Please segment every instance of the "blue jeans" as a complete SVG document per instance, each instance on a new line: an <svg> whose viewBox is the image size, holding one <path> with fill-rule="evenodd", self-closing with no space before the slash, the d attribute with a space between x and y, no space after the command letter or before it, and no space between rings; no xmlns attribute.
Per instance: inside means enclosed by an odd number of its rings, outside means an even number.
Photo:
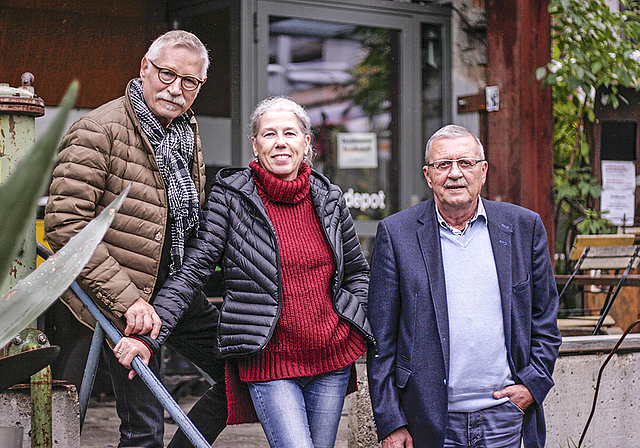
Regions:
<svg viewBox="0 0 640 448"><path fill-rule="evenodd" d="M319 375L262 382L248 383L253 403L257 414L269 443L272 448L334 448L351 370L351 365L337 370Z"/></svg>
<svg viewBox="0 0 640 448"><path fill-rule="evenodd" d="M227 409L224 375L224 361L215 359L215 337L218 312L203 295L192 301L189 308L178 323L167 341L175 350L197 365L211 376L215 383L192 408L188 416L206 439L212 443L226 425ZM162 448L164 432L164 408L138 375L132 381L127 378L128 370L118 363L111 350L106 348L112 382L116 399L116 409L121 421L119 447L131 447ZM185 435L178 429L169 447L173 448L192 447ZM161 360L160 353L154 353L149 364L152 371L159 377Z"/></svg>
<svg viewBox="0 0 640 448"><path fill-rule="evenodd" d="M457 448L461 447L474 448L520 448L522 427L524 412L509 400L501 404L472 413L456 412L448 413L444 448Z"/></svg>

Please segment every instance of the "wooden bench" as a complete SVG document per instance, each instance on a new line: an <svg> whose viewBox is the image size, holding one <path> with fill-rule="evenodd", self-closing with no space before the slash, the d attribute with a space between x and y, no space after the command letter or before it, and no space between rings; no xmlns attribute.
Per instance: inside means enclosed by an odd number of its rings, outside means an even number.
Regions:
<svg viewBox="0 0 640 448"><path fill-rule="evenodd" d="M577 237L570 255L570 260L576 262L572 275L556 275L556 281L557 285L564 285L559 297L562 297L572 283L577 285L605 287L607 296L601 309L592 333L596 335L605 322L608 314L623 284L627 286L640 286L640 275L630 275L630 270L635 270L640 262L640 246L635 245L635 235L617 234L615 235L581 235ZM594 316L579 316L576 325L582 325L586 322L594 320ZM615 273L602 275L599 270L615 271ZM568 322L564 322L568 326L572 325Z"/></svg>
<svg viewBox="0 0 640 448"><path fill-rule="evenodd" d="M585 248L589 247L618 246L629 246L634 244L635 240L635 235L631 234L608 234L606 235L578 235L574 241L570 255L570 261L577 261L581 256Z"/></svg>

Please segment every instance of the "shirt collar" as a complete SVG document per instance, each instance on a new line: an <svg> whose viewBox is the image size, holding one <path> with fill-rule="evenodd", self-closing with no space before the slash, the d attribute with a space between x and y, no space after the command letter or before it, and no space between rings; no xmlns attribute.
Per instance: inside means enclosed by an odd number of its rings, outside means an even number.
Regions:
<svg viewBox="0 0 640 448"><path fill-rule="evenodd" d="M438 209L436 204L436 213L438 221L440 226L450 231L456 235L464 235L471 226L476 222L479 217L483 217L486 223L487 221L487 217L485 209L481 197L478 197L478 205L476 211L474 215L465 225L464 230L459 230L450 226L444 219Z"/></svg>

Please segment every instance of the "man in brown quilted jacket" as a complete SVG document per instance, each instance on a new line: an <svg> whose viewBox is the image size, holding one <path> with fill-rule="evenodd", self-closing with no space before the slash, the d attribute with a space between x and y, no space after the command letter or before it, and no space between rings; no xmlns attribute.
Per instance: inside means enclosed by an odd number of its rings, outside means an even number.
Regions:
<svg viewBox="0 0 640 448"><path fill-rule="evenodd" d="M80 283L106 315L127 335L148 334L155 339L160 329L161 321L151 304L156 293L168 277L180 268L184 253L185 241L196 233L205 192L204 164L197 124L190 108L206 80L209 63L208 51L196 35L175 29L164 34L154 41L141 61L140 78L130 81L123 96L95 109L72 125L62 142L45 211L45 232L51 247L56 251L96 216L131 182L133 186L113 223L79 278ZM226 397L224 391L224 365L215 359L215 327L217 311L201 293L192 304L168 340L177 351L195 362L217 382L193 408L189 416L211 443L223 429L226 421ZM117 360L118 354L108 349L108 355L118 414L121 420L119 446L163 447L164 410L140 378L132 375ZM79 299L68 291L62 298L79 320L91 327L95 321ZM169 446L191 446L180 431ZM157 375L160 367L160 353L154 353L149 365Z"/></svg>

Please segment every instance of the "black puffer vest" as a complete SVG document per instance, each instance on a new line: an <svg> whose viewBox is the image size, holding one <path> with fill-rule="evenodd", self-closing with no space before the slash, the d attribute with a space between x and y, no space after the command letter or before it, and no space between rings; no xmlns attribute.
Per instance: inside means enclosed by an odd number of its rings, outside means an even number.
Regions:
<svg viewBox="0 0 640 448"><path fill-rule="evenodd" d="M191 297L199 291L218 264L223 268L224 298L218 325L218 348L220 357L243 357L258 353L269 342L280 314L282 287L280 275L280 262L277 236L258 192L250 168L227 168L218 173L208 201L203 208L203 217L197 237L188 242L183 265L179 274L168 280L154 301L154 305L163 322L161 334L152 344L155 348L165 340L187 307ZM351 217L340 189L320 174L312 170L310 178L313 205L331 249L336 268L332 278L331 290L334 308L338 315L358 329L369 343L375 343L366 315L366 306L369 274L368 265L361 250Z"/></svg>

